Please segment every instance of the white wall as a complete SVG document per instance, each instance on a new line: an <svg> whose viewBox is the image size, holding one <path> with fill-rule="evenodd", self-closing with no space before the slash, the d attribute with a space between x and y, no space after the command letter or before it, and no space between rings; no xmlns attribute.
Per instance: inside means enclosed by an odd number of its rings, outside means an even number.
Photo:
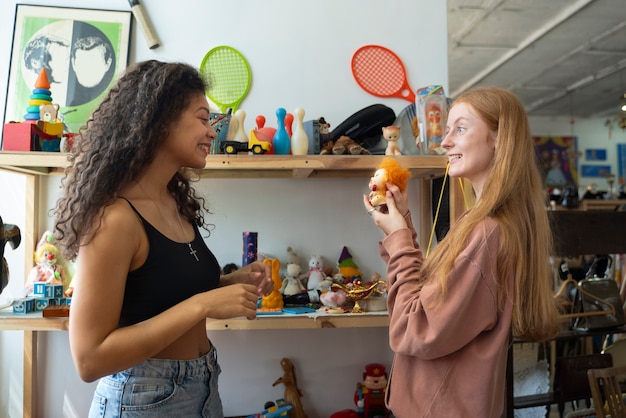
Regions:
<svg viewBox="0 0 626 418"><path fill-rule="evenodd" d="M373 103L385 103L398 113L409 103L401 99L377 99L361 91L352 78L349 65L353 51L369 42L389 46L404 60L413 89L432 84L447 85L445 2L406 0L384 3L373 0L272 0L266 1L242 0L233 4L190 0L174 3L164 0L143 1L163 46L149 51L140 33L133 31L131 43L131 62L146 59L179 60L199 65L205 53L216 45L230 45L240 50L252 65L253 85L241 106L247 113L246 126L252 127L255 115L263 114L271 126L276 108L304 107L307 119L323 116L335 127L354 112ZM210 219L218 227L207 241L221 263L241 261L241 231L259 231L259 250L284 259L286 246L292 246L305 260L310 254L321 253L329 265L335 265L342 246L346 245L365 274L385 271L375 248L380 235L363 210L360 196L367 190L367 179L347 180L207 180L198 185L216 211ZM327 417L334 411L353 407L352 395L366 363L376 361L390 366L392 358L385 328L333 329L282 331L211 331L210 336L217 347L223 371L220 384L226 415L248 414L262 409L263 402L282 397L284 388L270 386L281 374L280 359L287 356L294 362L308 417ZM73 369L66 332L50 332L40 336L38 407L41 416L85 417L95 385L81 382ZM1 385L0 390L0 411L10 417L22 416L22 332L4 330L0 336ZM0 211L6 223L23 223L23 210L16 202L23 202L19 176L0 172ZM30 4L129 10L127 1L31 0ZM20 271L25 255L34 250L23 245L17 251L5 250L13 269L11 287L27 272ZM3 37L0 47L0 91L5 91L11 46L9 37ZM44 209L52 208L58 195L59 176L42 180ZM16 0L0 1L0 27L12 28ZM41 228L52 227L42 210ZM417 205L415 191L412 204Z"/></svg>

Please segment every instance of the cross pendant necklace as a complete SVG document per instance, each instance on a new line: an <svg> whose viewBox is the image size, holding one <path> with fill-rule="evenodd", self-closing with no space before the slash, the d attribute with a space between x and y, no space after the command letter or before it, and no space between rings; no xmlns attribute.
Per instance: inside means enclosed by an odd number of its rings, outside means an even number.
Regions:
<svg viewBox="0 0 626 418"><path fill-rule="evenodd" d="M199 259L196 254L198 252L192 247L191 242L188 242L187 244L189 248L190 252L190 254L194 256L195 257L198 262L199 260Z"/></svg>
<svg viewBox="0 0 626 418"><path fill-rule="evenodd" d="M144 195L151 201L156 208L161 218L165 223L165 218L162 213L160 207L156 203L147 193L140 183L136 180L132 180L138 185ZM197 255L197 251L192 246L192 242L190 241L186 243L190 251L189 253L198 261L200 260ZM177 207L176 213L182 236L184 242L184 230L180 216L180 214Z"/></svg>
<svg viewBox="0 0 626 418"><path fill-rule="evenodd" d="M197 260L195 261L199 261L199 259L196 253L198 252L192 247L191 241L189 241L188 243L187 241L188 248L189 246L190 254ZM183 238L184 236L184 230L182 224L182 223L179 212L177 210L177 215L179 223L180 229L181 227L181 232L183 232Z"/></svg>

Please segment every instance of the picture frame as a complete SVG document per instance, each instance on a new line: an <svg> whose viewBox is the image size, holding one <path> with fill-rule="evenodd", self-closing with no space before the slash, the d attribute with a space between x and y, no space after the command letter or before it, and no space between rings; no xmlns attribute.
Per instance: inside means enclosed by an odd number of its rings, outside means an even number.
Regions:
<svg viewBox="0 0 626 418"><path fill-rule="evenodd" d="M3 123L23 122L36 81L41 72L41 68L45 68L53 104L59 104L58 115L63 122L66 132L76 133L87 120L128 64L132 15L130 11L121 11L17 4L16 8L8 84Z"/></svg>
<svg viewBox="0 0 626 418"><path fill-rule="evenodd" d="M586 149L585 152L585 160L590 161L606 161L607 159L607 150L605 149Z"/></svg>
<svg viewBox="0 0 626 418"><path fill-rule="evenodd" d="M605 178L611 174L611 165L594 165L588 164L590 165L582 164L582 176L587 177L592 177Z"/></svg>
<svg viewBox="0 0 626 418"><path fill-rule="evenodd" d="M580 156L577 147L577 137L573 136L537 136L533 137L535 149L542 173L545 185L548 189L557 188L561 189L567 186L578 186L578 160Z"/></svg>

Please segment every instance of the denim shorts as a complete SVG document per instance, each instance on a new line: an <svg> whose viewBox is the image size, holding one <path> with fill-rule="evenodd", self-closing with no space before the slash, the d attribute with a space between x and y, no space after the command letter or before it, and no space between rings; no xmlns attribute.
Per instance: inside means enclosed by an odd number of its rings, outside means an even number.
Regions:
<svg viewBox="0 0 626 418"><path fill-rule="evenodd" d="M223 409L218 390L218 377L221 372L215 348L212 346L210 351L201 358L190 360L149 359L138 365L118 373L101 378L96 388L89 413L89 418L100 417L104 418L165 417L185 417L224 418Z"/></svg>

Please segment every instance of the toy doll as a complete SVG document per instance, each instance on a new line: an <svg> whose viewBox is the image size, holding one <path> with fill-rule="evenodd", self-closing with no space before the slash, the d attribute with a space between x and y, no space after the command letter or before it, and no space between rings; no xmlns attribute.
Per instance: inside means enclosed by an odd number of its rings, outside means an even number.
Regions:
<svg viewBox="0 0 626 418"><path fill-rule="evenodd" d="M33 294L34 282L44 282L50 284L62 284L64 288L65 293L71 292L70 283L70 275L65 261L61 256L59 250L53 242L53 237L51 233L46 231L43 235L37 246L34 256L36 265L31 269L27 278L26 287L29 294Z"/></svg>
<svg viewBox="0 0 626 418"><path fill-rule="evenodd" d="M386 184L389 183L395 184L401 191L405 190L407 182L411 175L410 171L400 166L400 165L393 157L384 157L373 176L370 178L369 185L370 192L369 195L369 202L373 207L378 208L385 205L386 200L385 196L386 192Z"/></svg>

